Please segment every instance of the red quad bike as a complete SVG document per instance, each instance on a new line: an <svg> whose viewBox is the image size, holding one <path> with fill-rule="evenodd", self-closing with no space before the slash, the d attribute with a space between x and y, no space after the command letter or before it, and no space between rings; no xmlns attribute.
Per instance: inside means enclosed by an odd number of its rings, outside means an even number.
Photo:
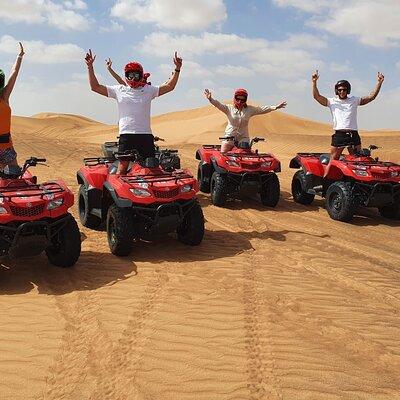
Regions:
<svg viewBox="0 0 400 400"><path fill-rule="evenodd" d="M376 145L372 145L367 149L363 149L358 152L350 149L350 155L342 155L339 160L333 160L327 178L323 179L324 168L329 162L330 158L329 154L317 153L299 153L290 162L290 168L302 168L294 174L292 182L292 194L295 202L308 205L312 203L316 194L326 198L326 209L332 219L342 221L350 221L359 206L370 207L377 207L382 216L391 219L400 220L400 165L390 162L384 162L371 156L371 151L377 149Z"/></svg>
<svg viewBox="0 0 400 400"><path fill-rule="evenodd" d="M37 177L31 175L27 168L43 163L47 160L32 157L26 160L23 167L13 166L6 166L0 173L0 256L7 256L11 258L36 256L45 251L51 264L61 267L71 267L77 262L81 251L81 242L80 233L76 221L68 211L74 202L73 194L63 181L59 180L37 184Z"/></svg>
<svg viewBox="0 0 400 400"><path fill-rule="evenodd" d="M211 199L213 204L217 206L223 206L229 197L238 197L242 195L252 196L258 193L264 206L275 207L279 201L280 193L280 186L278 177L276 173L281 171L281 166L280 162L274 155L267 153L258 153L258 150L252 150L253 143L266 140L264 138L254 137L250 143L246 142L235 143L235 147L230 151L226 153L220 153L221 145L203 145L200 149L196 151L196 159L200 160L198 168L198 179L201 191L205 193L211 193ZM234 136L218 138L226 140L234 140Z"/></svg>
<svg viewBox="0 0 400 400"><path fill-rule="evenodd" d="M204 231L204 219L201 207L196 198L198 190L198 184L195 178L186 170L163 170L157 158L147 158L143 161L136 151L128 153L114 153L112 157L84 158L85 165L77 172L77 180L80 185L79 194L79 213L82 224L88 228L97 229L105 220L109 246L112 253L118 256L128 256L133 247L133 241L138 239L151 240L158 235L176 231L178 240L187 245L199 245L203 239ZM119 160L131 161L126 175L116 175Z"/></svg>

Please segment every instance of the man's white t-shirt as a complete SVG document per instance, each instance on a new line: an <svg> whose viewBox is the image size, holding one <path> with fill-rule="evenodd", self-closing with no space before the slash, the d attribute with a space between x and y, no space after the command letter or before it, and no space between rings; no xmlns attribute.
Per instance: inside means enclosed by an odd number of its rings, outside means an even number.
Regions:
<svg viewBox="0 0 400 400"><path fill-rule="evenodd" d="M113 86L106 86L108 95L108 97L113 98L117 100L119 117L119 134L151 134L150 119L151 101L159 95L159 87L148 85L135 89L129 86L119 85L115 85Z"/></svg>
<svg viewBox="0 0 400 400"><path fill-rule="evenodd" d="M361 98L352 96L342 100L338 97L328 98L328 106L331 112L333 121L333 130L358 130L357 123L357 108L360 104Z"/></svg>

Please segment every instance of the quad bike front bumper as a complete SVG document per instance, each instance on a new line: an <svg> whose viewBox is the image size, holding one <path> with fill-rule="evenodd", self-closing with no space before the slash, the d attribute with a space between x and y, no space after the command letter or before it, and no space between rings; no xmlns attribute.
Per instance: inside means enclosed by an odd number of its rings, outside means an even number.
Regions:
<svg viewBox="0 0 400 400"><path fill-rule="evenodd" d="M24 222L16 226L10 224L6 225L0 225L0 256L4 256L8 255L11 258L29 257L38 255L48 248L51 243L52 238L63 228L71 217L70 215L65 215L53 221L47 221L43 220Z"/></svg>

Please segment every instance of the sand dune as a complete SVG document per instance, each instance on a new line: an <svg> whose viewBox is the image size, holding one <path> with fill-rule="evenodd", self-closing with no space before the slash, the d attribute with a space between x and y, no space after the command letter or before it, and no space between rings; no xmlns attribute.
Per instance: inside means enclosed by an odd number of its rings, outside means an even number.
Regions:
<svg viewBox="0 0 400 400"><path fill-rule="evenodd" d="M330 142L330 126L277 112L254 118L250 132L268 138L259 148L274 152L281 160L284 169L280 175L282 197L276 209L264 209L255 200L235 201L223 209L212 206L208 195L199 194L207 222L204 242L197 248L188 248L167 237L155 243L139 243L129 258L116 258L109 253L105 233L80 228L85 236L80 261L72 270L60 270L48 264L45 258L15 261L4 260L0 268L0 399L205 399L400 399L400 277L399 224L382 218L373 210L363 211L350 225L330 220L320 199L309 207L295 204L290 195L290 182L293 171L288 169L288 161L298 151L327 150ZM50 167L39 166L36 171L41 178L63 177L76 192L75 174L84 156L99 154L99 143L116 137L118 129L83 117L45 113L30 118L13 117L14 140L20 160L31 155L46 156ZM166 139L165 145L179 147L183 163L195 171L197 164L193 153L201 142L216 143L224 127L224 116L210 106L153 117L153 131ZM362 134L366 143L373 142L382 147L376 155L400 161L399 132L375 131Z"/></svg>

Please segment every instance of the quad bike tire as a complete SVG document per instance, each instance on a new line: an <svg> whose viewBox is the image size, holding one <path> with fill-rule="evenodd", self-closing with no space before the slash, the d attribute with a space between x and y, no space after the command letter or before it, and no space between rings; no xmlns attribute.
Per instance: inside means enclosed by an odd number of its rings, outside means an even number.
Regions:
<svg viewBox="0 0 400 400"><path fill-rule="evenodd" d="M307 205L311 204L313 202L315 195L307 193L304 189L306 186L305 176L304 171L300 170L294 174L292 181L291 188L293 198L295 202L300 204Z"/></svg>
<svg viewBox="0 0 400 400"><path fill-rule="evenodd" d="M56 266L65 268L72 267L77 261L81 252L81 238L79 229L76 220L69 214L69 216L64 225L52 239L52 243L45 251L50 263Z"/></svg>
<svg viewBox="0 0 400 400"><path fill-rule="evenodd" d="M386 218L396 220L400 220L400 199L397 199L397 202L393 204L387 205L379 208L379 211L380 215Z"/></svg>
<svg viewBox="0 0 400 400"><path fill-rule="evenodd" d="M210 182L208 182L206 181L201 168L202 164L202 161L200 161L198 167L198 171L197 178L199 185L199 190L204 193L210 193Z"/></svg>
<svg viewBox="0 0 400 400"><path fill-rule="evenodd" d="M85 185L81 185L79 189L78 198L78 205L79 217L82 224L84 226L91 229L98 229L102 222L101 218L90 214L89 202L87 189Z"/></svg>
<svg viewBox="0 0 400 400"><path fill-rule="evenodd" d="M200 244L203 238L204 234L204 216L200 204L196 201L195 203L185 216L182 222L177 229L178 240L183 243L191 246L195 246Z"/></svg>
<svg viewBox="0 0 400 400"><path fill-rule="evenodd" d="M131 253L133 246L133 238L131 226L131 210L126 208L120 208L113 203L108 209L106 226L107 228L107 237L109 246L111 253L117 256L127 256Z"/></svg>
<svg viewBox="0 0 400 400"><path fill-rule="evenodd" d="M214 172L211 178L211 199L213 204L220 207L224 206L227 200L228 194L228 180L226 176L217 172Z"/></svg>
<svg viewBox="0 0 400 400"><path fill-rule="evenodd" d="M265 181L260 190L260 194L261 202L264 206L274 207L278 204L280 196L280 185L278 177L275 173L271 173L266 182Z"/></svg>
<svg viewBox="0 0 400 400"><path fill-rule="evenodd" d="M335 182L330 185L326 193L326 201L325 206L329 215L332 219L344 222L348 222L353 218L355 210L355 205L351 184L347 182Z"/></svg>

